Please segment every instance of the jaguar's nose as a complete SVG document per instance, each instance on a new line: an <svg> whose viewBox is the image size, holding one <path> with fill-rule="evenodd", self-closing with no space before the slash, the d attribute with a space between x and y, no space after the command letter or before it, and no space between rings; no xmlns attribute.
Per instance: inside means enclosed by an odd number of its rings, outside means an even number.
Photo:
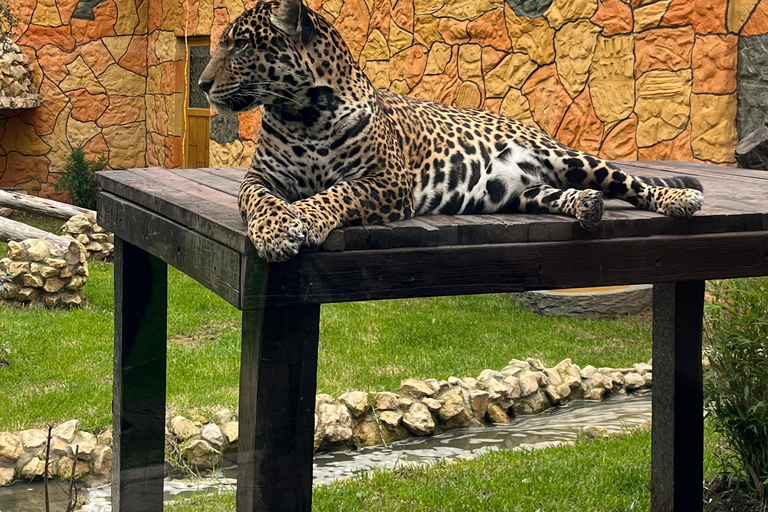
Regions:
<svg viewBox="0 0 768 512"><path fill-rule="evenodd" d="M213 84L213 80L211 80L205 81L201 79L197 81L200 88L204 93L208 93L210 90Z"/></svg>

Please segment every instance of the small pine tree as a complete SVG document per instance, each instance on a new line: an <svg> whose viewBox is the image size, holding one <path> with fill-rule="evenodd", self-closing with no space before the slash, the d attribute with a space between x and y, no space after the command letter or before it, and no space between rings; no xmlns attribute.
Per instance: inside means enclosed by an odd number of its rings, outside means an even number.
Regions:
<svg viewBox="0 0 768 512"><path fill-rule="evenodd" d="M103 155L96 161L86 159L82 145L73 149L71 154L67 158L64 171L61 177L56 183L56 191L66 190L73 203L78 206L94 210L96 210L98 186L94 173L105 170L107 166L107 158Z"/></svg>

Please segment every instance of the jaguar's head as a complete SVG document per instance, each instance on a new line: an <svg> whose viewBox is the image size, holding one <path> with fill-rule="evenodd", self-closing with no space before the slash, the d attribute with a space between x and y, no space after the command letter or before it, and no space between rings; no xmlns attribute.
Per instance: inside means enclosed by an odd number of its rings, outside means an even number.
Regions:
<svg viewBox="0 0 768 512"><path fill-rule="evenodd" d="M280 3L261 1L251 9L244 12L224 31L208 65L200 76L198 84L206 94L210 103L220 112L240 112L277 101L288 102L295 101L300 95L301 91L313 86L316 79L309 49L316 36L319 21L318 17L298 0L284 0Z"/></svg>

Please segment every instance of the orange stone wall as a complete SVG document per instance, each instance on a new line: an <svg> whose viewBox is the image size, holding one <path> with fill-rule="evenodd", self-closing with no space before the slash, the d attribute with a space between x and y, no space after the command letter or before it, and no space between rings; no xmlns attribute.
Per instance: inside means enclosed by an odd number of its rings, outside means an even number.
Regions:
<svg viewBox="0 0 768 512"><path fill-rule="evenodd" d="M86 152L93 159L105 153L112 168L144 166L146 149L145 95L147 79L147 28L149 0L110 0L91 7L94 1L62 0L10 0L20 22L15 41L29 55L35 83L43 97L44 105L33 110L0 110L0 187L21 187L32 193L57 197L53 185L63 169L65 160L74 145L84 144Z"/></svg>
<svg viewBox="0 0 768 512"><path fill-rule="evenodd" d="M768 0L554 0L541 17L518 16L505 0L309 0L309 5L335 24L374 85L403 94L466 107L478 107L505 114L538 126L569 145L616 159L679 159L731 164L736 143L736 73L739 36L768 33ZM107 154L110 167L180 166L183 135L184 37L208 37L215 42L226 25L256 0L11 0L21 21L15 40L31 59L35 83L46 102L42 108L0 112L0 187L16 186L48 196L56 196L52 188L72 147L82 143L91 157ZM239 115L238 139L224 144L211 141L211 165L247 165L253 153L260 120L258 111Z"/></svg>

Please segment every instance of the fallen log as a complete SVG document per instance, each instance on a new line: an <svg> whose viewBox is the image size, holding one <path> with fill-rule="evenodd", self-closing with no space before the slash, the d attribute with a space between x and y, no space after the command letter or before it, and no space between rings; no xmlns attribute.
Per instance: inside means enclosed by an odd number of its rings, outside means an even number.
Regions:
<svg viewBox="0 0 768 512"><path fill-rule="evenodd" d="M86 214L93 211L87 209L64 203L48 199L12 192L0 190L0 207L4 207L61 219L67 220L76 215Z"/></svg>
<svg viewBox="0 0 768 512"><path fill-rule="evenodd" d="M79 243L71 239L56 235L8 218L0 217L0 241L7 242L14 241L19 242L28 239L44 239L51 245L55 247L68 264L73 265L78 262L82 261L81 255L82 251Z"/></svg>
<svg viewBox="0 0 768 512"><path fill-rule="evenodd" d="M749 169L768 170L768 125L765 124L760 126L745 137L738 145L735 152L735 157L740 167Z"/></svg>

